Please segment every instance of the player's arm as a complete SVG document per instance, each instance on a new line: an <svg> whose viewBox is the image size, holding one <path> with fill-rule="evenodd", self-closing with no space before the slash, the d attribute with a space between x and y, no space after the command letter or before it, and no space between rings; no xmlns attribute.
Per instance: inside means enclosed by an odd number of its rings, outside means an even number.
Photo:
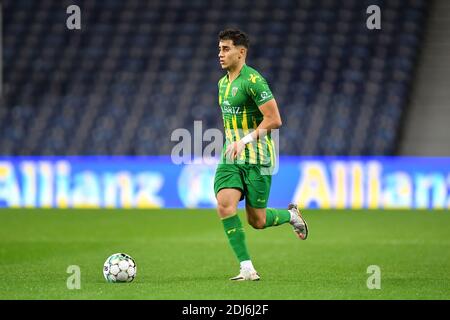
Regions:
<svg viewBox="0 0 450 320"><path fill-rule="evenodd" d="M239 141L232 144L228 145L226 152L228 154L234 159L245 149L245 145L265 136L270 130L278 128L282 125L282 121L280 115L277 104L265 79L258 74L251 74L248 80L246 90L247 94L251 97L263 115L263 120L254 131L244 137Z"/></svg>
<svg viewBox="0 0 450 320"><path fill-rule="evenodd" d="M271 99L260 106L259 108L264 117L262 122L258 126L255 130L251 133L253 140L264 137L270 130L279 128L282 124L282 122L278 107L275 99Z"/></svg>
<svg viewBox="0 0 450 320"><path fill-rule="evenodd" d="M263 115L263 119L256 129L246 136L244 137L235 144L230 144L227 149L226 153L231 154L233 160L235 158L244 150L246 144L263 137L271 130L281 127L282 123L281 117L278 108L276 101L273 97L272 99L262 104L259 108Z"/></svg>

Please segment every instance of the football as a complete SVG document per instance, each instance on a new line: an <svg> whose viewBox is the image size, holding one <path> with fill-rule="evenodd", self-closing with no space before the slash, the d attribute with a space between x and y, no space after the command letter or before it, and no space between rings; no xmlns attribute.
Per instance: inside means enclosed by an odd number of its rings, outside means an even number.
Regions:
<svg viewBox="0 0 450 320"><path fill-rule="evenodd" d="M133 258L127 254L123 253L115 253L107 258L104 264L103 269L103 274L106 281L114 283L119 282L130 282L134 280L137 271L136 264Z"/></svg>

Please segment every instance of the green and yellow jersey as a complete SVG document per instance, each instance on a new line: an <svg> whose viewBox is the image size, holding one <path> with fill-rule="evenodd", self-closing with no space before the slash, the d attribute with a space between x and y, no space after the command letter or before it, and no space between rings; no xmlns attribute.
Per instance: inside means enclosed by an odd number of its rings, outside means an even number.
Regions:
<svg viewBox="0 0 450 320"><path fill-rule="evenodd" d="M227 146L230 142L238 141L255 129L263 121L263 115L259 109L262 104L274 98L266 80L254 69L244 64L237 78L230 83L227 74L218 81L219 105L222 112L226 139L222 155L222 162L225 162L224 154ZM275 151L270 131L266 136L251 143L247 144L245 149L235 163L250 164L256 164L264 166L272 166L274 162Z"/></svg>

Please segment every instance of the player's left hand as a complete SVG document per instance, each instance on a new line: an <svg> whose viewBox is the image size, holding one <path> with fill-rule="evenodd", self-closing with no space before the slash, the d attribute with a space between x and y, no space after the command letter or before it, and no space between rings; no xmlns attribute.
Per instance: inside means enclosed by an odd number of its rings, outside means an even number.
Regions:
<svg viewBox="0 0 450 320"><path fill-rule="evenodd" d="M227 147L225 154L232 160L237 159L245 148L245 144L241 141L237 141L237 142L230 143Z"/></svg>

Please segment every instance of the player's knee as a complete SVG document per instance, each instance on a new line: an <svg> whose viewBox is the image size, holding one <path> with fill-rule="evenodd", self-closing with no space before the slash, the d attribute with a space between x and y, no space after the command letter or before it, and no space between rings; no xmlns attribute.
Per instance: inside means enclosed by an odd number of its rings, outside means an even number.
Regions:
<svg viewBox="0 0 450 320"><path fill-rule="evenodd" d="M218 212L221 217L226 217L231 215L235 213L236 211L236 210L232 204L224 203L219 202L217 208Z"/></svg>

